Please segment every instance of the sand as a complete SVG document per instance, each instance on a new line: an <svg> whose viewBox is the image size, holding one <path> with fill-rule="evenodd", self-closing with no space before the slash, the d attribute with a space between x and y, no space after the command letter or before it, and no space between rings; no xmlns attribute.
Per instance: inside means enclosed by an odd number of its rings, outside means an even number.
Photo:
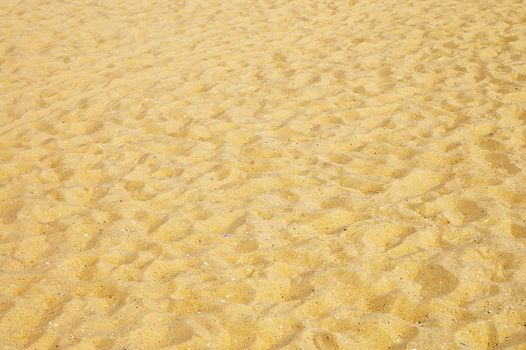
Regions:
<svg viewBox="0 0 526 350"><path fill-rule="evenodd" d="M5 0L0 3L0 349L32 349L395 349L526 349L526 7L523 1L414 0L302 1L263 0L151 1L135 0L79 1Z"/></svg>

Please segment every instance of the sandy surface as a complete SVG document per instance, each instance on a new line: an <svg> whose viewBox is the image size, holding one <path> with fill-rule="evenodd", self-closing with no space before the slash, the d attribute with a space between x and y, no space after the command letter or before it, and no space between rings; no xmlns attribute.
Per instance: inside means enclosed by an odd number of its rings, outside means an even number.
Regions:
<svg viewBox="0 0 526 350"><path fill-rule="evenodd" d="M0 349L115 349L526 349L526 7L523 1L447 0L296 1L266 0L149 1L139 0L77 1L3 0L0 5Z"/></svg>

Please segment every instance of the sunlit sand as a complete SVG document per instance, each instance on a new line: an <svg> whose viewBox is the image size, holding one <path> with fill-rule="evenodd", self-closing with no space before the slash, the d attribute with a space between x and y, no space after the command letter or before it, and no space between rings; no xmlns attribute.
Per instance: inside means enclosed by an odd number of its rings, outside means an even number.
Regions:
<svg viewBox="0 0 526 350"><path fill-rule="evenodd" d="M121 350L158 349L392 349L526 349L526 5L524 1L406 0L308 1L189 0L3 1L0 9L0 349L102 349Z"/></svg>

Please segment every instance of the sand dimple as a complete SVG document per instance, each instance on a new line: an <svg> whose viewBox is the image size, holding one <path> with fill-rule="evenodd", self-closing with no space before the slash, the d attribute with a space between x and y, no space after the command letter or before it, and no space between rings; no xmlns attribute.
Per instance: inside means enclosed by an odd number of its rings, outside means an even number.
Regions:
<svg viewBox="0 0 526 350"><path fill-rule="evenodd" d="M525 7L521 0L508 0L495 3L450 0L396 1L161 1L114 0L99 2L33 0L0 2L0 241L0 349L115 349L523 349L526 345L526 157L526 116Z"/></svg>

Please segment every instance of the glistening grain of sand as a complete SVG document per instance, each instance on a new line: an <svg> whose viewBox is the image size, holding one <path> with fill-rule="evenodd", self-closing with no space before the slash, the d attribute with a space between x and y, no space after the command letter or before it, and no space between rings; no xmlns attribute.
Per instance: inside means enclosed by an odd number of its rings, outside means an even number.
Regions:
<svg viewBox="0 0 526 350"><path fill-rule="evenodd" d="M446 0L264 1L116 0L97 1L5 0L0 2L0 340L1 350L36 349L166 349L421 349L526 349L526 7L524 1Z"/></svg>

